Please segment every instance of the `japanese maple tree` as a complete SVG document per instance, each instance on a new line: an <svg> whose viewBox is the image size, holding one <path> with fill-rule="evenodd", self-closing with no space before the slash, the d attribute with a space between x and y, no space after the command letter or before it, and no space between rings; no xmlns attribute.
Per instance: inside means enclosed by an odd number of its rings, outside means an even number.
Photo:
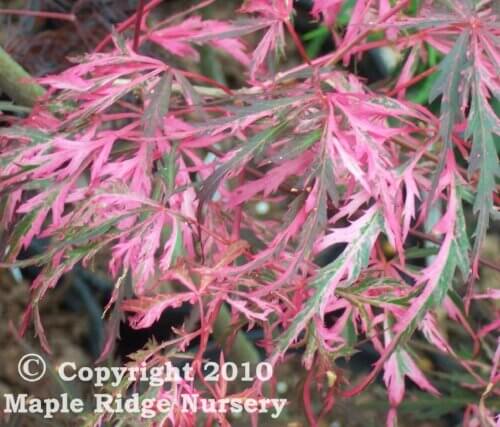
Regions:
<svg viewBox="0 0 500 427"><path fill-rule="evenodd" d="M386 0L314 0L309 17L330 29L334 51L312 58L294 26L295 14L293 0L246 0L233 20L203 19L203 5L160 21L149 16L161 1L153 0L140 9L93 52L73 60L76 64L60 74L43 77L38 82L48 90L27 116L0 130L0 185L2 222L6 230L2 266L44 266L31 288L31 300L21 324L23 333L33 322L44 351L50 352L50 338L45 335L38 303L63 275L79 263L87 266L104 257L116 285L106 310L109 321L107 341L100 361L112 353L121 315L135 328L150 328L166 310L188 303L193 313L170 341L153 343L133 356L133 363L151 366L171 360L197 342L196 363L201 361L223 307L229 308L232 331L226 351L238 333L259 328L265 337L255 344L275 367L291 354L301 354L308 386L304 388L305 411L312 426L334 405L336 396L351 397L363 392L380 375L387 389L389 405L387 424L396 425L397 411L404 398L406 377L426 392L439 397L441 392L418 364L418 351L410 346L417 330L435 350L455 361L461 373L461 386L477 391L477 401L466 405L464 423L492 426L499 422L487 398L498 398L500 348L495 336L499 329L498 290L478 288L482 268L500 268L480 255L491 218L498 218L498 152L500 84L500 33L498 4L493 0L394 1ZM225 396L225 386L200 383L201 369L196 380L150 391L173 401L175 410L155 420L177 426L194 425L197 416L175 409L180 392ZM368 84L353 65L374 49L388 46L401 57L397 73L376 84ZM199 72L193 64L200 60L200 47L212 48L244 73L244 85L231 88ZM366 349L366 343L379 357L369 372L339 381L330 381L338 362ZM449 342L437 319L437 310L468 332L474 354L466 355ZM50 238L48 250L26 261L17 257L36 238ZM411 88L426 83L432 85L423 104L411 101ZM325 397L323 412L314 411L310 387ZM487 323L477 324L468 314L480 303ZM242 394L260 396L264 385L256 382ZM255 203L265 203L272 212L263 215L256 212ZM431 50L441 61L432 67L427 64ZM284 53L298 57L302 63L291 66ZM213 418L227 424L222 413Z"/></svg>

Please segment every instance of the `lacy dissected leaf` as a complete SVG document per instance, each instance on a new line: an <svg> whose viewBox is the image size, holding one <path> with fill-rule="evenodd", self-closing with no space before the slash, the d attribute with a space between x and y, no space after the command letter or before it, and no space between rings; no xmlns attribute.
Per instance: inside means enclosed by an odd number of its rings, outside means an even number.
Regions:
<svg viewBox="0 0 500 427"><path fill-rule="evenodd" d="M264 63L270 52L274 52L275 54L284 52L285 41L284 36L284 25L288 20L293 10L293 6L292 2L279 0L280 1L266 0L246 0L240 10L247 13L258 13L260 16L268 21L268 27L266 32L255 49L253 53L250 65L250 75L252 80L254 80L259 69Z"/></svg>
<svg viewBox="0 0 500 427"><path fill-rule="evenodd" d="M193 45L201 45L207 43L214 47L225 51L243 64L248 64L249 60L245 51L245 44L237 37L259 30L267 24L254 20L234 24L215 20L203 20L198 16L194 16L183 20L180 24L149 31L147 38L162 47L169 52L180 57L189 57L199 61L199 54Z"/></svg>
<svg viewBox="0 0 500 427"><path fill-rule="evenodd" d="M220 166L204 181L198 194L200 202L200 206L212 198L223 179L229 174L239 170L251 159L263 151L268 144L272 143L279 134L286 126L288 122L284 121L275 127L271 127L252 137L239 148L229 160Z"/></svg>
<svg viewBox="0 0 500 427"><path fill-rule="evenodd" d="M384 369L390 404L388 425L394 426L404 406L405 378L410 379L428 393L437 394L416 363L421 356L412 334L418 327L427 342L465 371L449 377L452 384L469 385L468 415L490 420L485 404L489 364L493 384L500 355L491 344L499 324L495 309L499 296L493 288L471 293L472 315L468 314L455 283L470 275L470 248L463 203L473 204L476 222L473 270L477 270L478 254L496 201L498 110L499 35L496 2L467 0L411 2L384 0L313 0L310 13L322 28L313 33L331 36L336 50L308 60L292 24L301 6L291 0L246 0L240 11L253 15L239 21L204 19L198 11L213 1L201 1L171 17L147 16L161 1L145 2L142 20L136 14L117 26L113 45L79 58L63 72L40 79L48 94L26 117L3 113L0 134L0 212L2 219L1 267L39 265L42 271L32 286L31 302L23 319L23 332L33 320L43 348L48 349L38 303L77 264L80 271L103 259L116 284L107 308L115 305L102 358L111 353L122 319L136 328L150 328L170 309L182 306L192 310L171 341L152 342L131 357L132 363L152 366L196 349L199 361L226 330L224 350L238 347L242 327L263 336L243 347L257 353L256 345L276 364L292 346L306 343L304 401L311 426L317 424L311 399L316 381L324 399L323 415L331 408L340 380L334 362L368 348L381 355L373 370L344 396L356 395ZM179 394L226 396L226 383L213 385L195 380L176 383L174 389L151 387L142 396L169 399L177 409ZM402 72L369 85L351 63L391 52ZM469 361L443 337L463 336L462 329L472 338L477 364ZM172 409L159 423L189 427L197 423L197 415ZM50 242L44 253L28 260L18 260L19 252L37 237ZM107 414L97 421L135 425L145 421L126 414ZM425 98L433 80L430 108L407 101L410 91ZM292 51L303 52L282 64L277 54ZM207 417L208 422L230 423L222 413ZM421 225L432 223L430 215L439 220L432 230L421 231ZM445 56L433 77L437 54ZM475 330L477 311L481 314L480 330ZM481 392L484 398L479 409L474 409ZM450 321L454 334L445 333ZM440 100L440 118L434 114ZM207 68L218 73L203 75ZM212 59L216 67L204 67Z"/></svg>
<svg viewBox="0 0 500 427"><path fill-rule="evenodd" d="M367 278L360 281L356 284L347 288L337 288L336 292L338 295L360 303L372 305L371 306L384 308L393 305L404 307L408 306L413 298L418 294L417 290L409 288L404 282L390 278Z"/></svg>
<svg viewBox="0 0 500 427"><path fill-rule="evenodd" d="M368 263L373 244L378 236L382 231L382 217L376 209L370 209L359 221L362 225L356 234L356 238L351 234L348 240L349 244L335 261L319 270L311 284L312 294L286 331L279 339L270 360L276 361L287 349L304 329L309 321L316 315L322 317L328 297L333 295L337 285L342 283L343 287L347 286L357 279L361 271ZM348 233L348 229L339 231L343 233Z"/></svg>
<svg viewBox="0 0 500 427"><path fill-rule="evenodd" d="M470 62L467 56L470 40L470 35L468 31L464 31L459 37L451 50L441 63L439 67L439 75L432 88L429 95L429 101L432 102L439 96L441 96L440 113L440 132L447 148L451 147L453 128L463 115L461 108L463 101L463 94L465 93L464 74L466 68L470 66Z"/></svg>
<svg viewBox="0 0 500 427"><path fill-rule="evenodd" d="M431 264L421 272L419 280L422 289L419 295L413 298L408 308L398 318L394 327L394 334L389 344L384 350L371 373L352 389L345 393L347 397L356 394L376 378L377 373L382 369L383 365L391 356L401 342L409 338L429 310L442 304L452 285L454 275L459 263L468 258L468 251L469 247L464 225L461 201L457 195L458 191L453 179L454 163L451 152L448 152L447 168L442 178L448 181L450 192L450 200L445 214L435 228L440 232L444 232L445 236L440 246L439 252ZM467 263L463 268L468 271Z"/></svg>
<svg viewBox="0 0 500 427"><path fill-rule="evenodd" d="M432 386L412 359L406 350L402 348L397 348L387 361L384 367L384 381L387 387L389 394L389 399L392 407L397 407L403 399L405 391L405 377L408 377L422 389L427 391L434 395L439 395L438 391ZM389 343L391 338L387 339L388 333L386 333L386 338Z"/></svg>
<svg viewBox="0 0 500 427"><path fill-rule="evenodd" d="M480 76L477 71L474 76L471 109L468 118L467 137L472 137L472 147L468 169L469 177L478 171L479 177L474 203L474 212L477 216L477 223L475 231L475 240L473 249L474 269L477 275L477 264L481 245L484 240L488 226L490 213L493 206L493 195L496 190L496 177L500 176L500 171L497 152L495 144L495 132L500 135L500 128L497 118L482 93Z"/></svg>
<svg viewBox="0 0 500 427"><path fill-rule="evenodd" d="M299 135L296 137L291 139L291 141L284 146L276 153L270 156L269 160L273 162L281 163L284 161L296 158L297 157L312 146L314 144L321 138L322 130L316 130L305 135Z"/></svg>
<svg viewBox="0 0 500 427"><path fill-rule="evenodd" d="M471 267L470 256L470 244L469 237L467 233L464 211L463 210L463 200L462 196L463 192L463 188L457 185L457 192L459 197L459 201L457 205L455 228L455 244L458 268L460 269L464 280L469 276Z"/></svg>
<svg viewBox="0 0 500 427"><path fill-rule="evenodd" d="M282 97L277 99L265 100L251 98L247 100L243 98L250 105L235 107L231 105L226 106L225 109L229 114L226 116L218 118L211 118L196 126L190 133L195 132L211 132L218 134L229 129L233 131L249 126L258 120L273 115L278 115L284 110L308 102L311 97L310 93L305 95L289 97Z"/></svg>
<svg viewBox="0 0 500 427"><path fill-rule="evenodd" d="M133 327L138 329L150 327L153 323L159 319L164 310L170 307L173 308L177 308L187 302L192 304L196 301L197 297L193 292L185 292L184 293L168 294L158 294L152 297L143 296L140 300L134 299L124 301L121 305L122 310L129 312L136 313L131 323Z"/></svg>
<svg viewBox="0 0 500 427"><path fill-rule="evenodd" d="M315 18L319 19L322 18L327 26L333 24L345 0L314 0L313 8L311 12Z"/></svg>
<svg viewBox="0 0 500 427"><path fill-rule="evenodd" d="M335 179L331 161L326 152L326 140L322 139L321 147L311 165L310 171L302 178L304 187L311 187L311 190L305 199L302 211L306 216L297 238L297 246L294 250L291 261L285 271L273 285L274 288L289 280L297 270L304 260L308 260L318 236L322 234L327 224L328 197L335 204L338 199L335 183ZM308 184L313 181L313 185Z"/></svg>
<svg viewBox="0 0 500 427"><path fill-rule="evenodd" d="M438 254L432 264L422 272L421 280L426 281L425 287L419 296L413 300L411 306L395 325L395 330L399 333L398 339L410 336L429 309L441 305L452 286L455 271L459 266L466 278L469 272L469 243L466 231L461 200L457 194L459 192L455 184L452 184L449 205L446 213L441 219L437 227L446 232L445 237L440 247Z"/></svg>
<svg viewBox="0 0 500 427"><path fill-rule="evenodd" d="M40 207L33 210L29 213L23 216L21 220L17 222L9 238L9 244L8 251L1 255L6 255L6 260L12 262L17 257L23 245L23 241L26 241L26 238L30 233L37 234L45 217L48 212L48 208ZM37 221L37 218L41 218L41 221Z"/></svg>
<svg viewBox="0 0 500 427"><path fill-rule="evenodd" d="M147 106L144 111L143 120L145 131L145 135L149 137L154 135L156 130L160 127L163 120L168 111L170 102L171 90L173 76L171 72L166 72L160 79L159 81L151 90Z"/></svg>

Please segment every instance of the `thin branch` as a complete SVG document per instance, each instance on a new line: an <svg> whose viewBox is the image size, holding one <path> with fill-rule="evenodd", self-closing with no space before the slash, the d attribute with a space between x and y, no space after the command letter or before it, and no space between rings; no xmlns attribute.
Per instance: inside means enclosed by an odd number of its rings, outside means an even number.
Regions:
<svg viewBox="0 0 500 427"><path fill-rule="evenodd" d="M127 29L136 22L137 13L135 13L117 26L116 31L117 33L121 33ZM106 47L108 43L112 41L113 34L108 34L98 45L95 49L95 52L100 52ZM151 0L143 9L143 14L147 13L159 5L163 0Z"/></svg>
<svg viewBox="0 0 500 427"><path fill-rule="evenodd" d="M37 99L45 94L45 90L41 86L37 84L27 71L22 68L4 49L0 47L0 90L6 93L16 104L24 106L31 107L34 105Z"/></svg>
<svg viewBox="0 0 500 427"><path fill-rule="evenodd" d="M386 95L390 97L394 96L394 95L398 94L398 92L411 86L417 83L423 79L434 73L437 69L437 66L433 66L404 83L396 87L389 91Z"/></svg>
<svg viewBox="0 0 500 427"><path fill-rule="evenodd" d="M333 56L327 61L326 65L332 65L339 61L346 53L350 51L352 47L360 43L371 33L375 31L378 26L407 6L409 4L409 0L403 0L397 5L391 9L381 17L379 19L372 27L370 27L363 31L349 43L334 52Z"/></svg>
<svg viewBox="0 0 500 427"><path fill-rule="evenodd" d="M71 22L76 22L76 17L74 14L70 14L54 12L34 11L30 10L16 9L0 9L0 15L26 16L31 16L41 18L59 20L63 20Z"/></svg>
<svg viewBox="0 0 500 427"><path fill-rule="evenodd" d="M415 237L417 237L421 239L427 240L436 244L441 244L441 240L437 237L431 234L426 233L416 230L410 230L409 233ZM500 266L494 263L493 261L487 260L483 258L479 258L479 263L484 267L489 268L495 271L500 272Z"/></svg>
<svg viewBox="0 0 500 427"><path fill-rule="evenodd" d="M305 62L310 66L313 66L302 43L293 26L290 21L291 20L285 20L285 25L291 36L295 45L298 50L300 55Z"/></svg>
<svg viewBox="0 0 500 427"><path fill-rule="evenodd" d="M140 35L141 25L143 17L144 7L144 0L139 0L139 3L137 8L135 24L134 36L133 43L133 48L134 52L137 52L139 45Z"/></svg>

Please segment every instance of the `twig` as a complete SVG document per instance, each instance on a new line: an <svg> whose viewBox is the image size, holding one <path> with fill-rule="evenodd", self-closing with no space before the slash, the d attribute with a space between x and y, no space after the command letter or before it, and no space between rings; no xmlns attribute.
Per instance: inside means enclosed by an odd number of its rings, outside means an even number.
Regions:
<svg viewBox="0 0 500 427"><path fill-rule="evenodd" d="M414 236L437 244L441 244L441 240L437 237L431 234L426 233L416 230L410 230L409 233ZM500 266L496 265L493 261L487 260L483 258L479 258L479 263L484 267L485 267L489 268L498 272L500 272Z"/></svg>
<svg viewBox="0 0 500 427"><path fill-rule="evenodd" d="M238 363L248 362L253 365L256 365L261 359L258 351L251 340L240 330L237 333L227 354L228 359ZM220 346L224 348L229 337L234 331L234 326L231 322L231 316L229 308L225 305L221 305L220 310L213 326L213 331L214 337Z"/></svg>
<svg viewBox="0 0 500 427"><path fill-rule="evenodd" d="M26 71L15 61L11 57L4 49L0 47L0 89L8 95L16 104L29 107L32 107L35 103L37 99L45 94L45 90L35 82L28 72Z"/></svg>
<svg viewBox="0 0 500 427"><path fill-rule="evenodd" d="M362 42L364 38L368 36L372 32L381 24L407 6L410 0L403 0L397 5L391 9L381 17L378 20L372 27L370 27L363 31L349 43L334 52L333 56L328 60L327 65L332 65L339 61L346 53L350 51L352 47Z"/></svg>
<svg viewBox="0 0 500 427"><path fill-rule="evenodd" d="M137 52L139 46L140 32L144 9L144 0L139 0L139 3L137 8L135 26L134 34L133 47L134 52Z"/></svg>
<svg viewBox="0 0 500 427"><path fill-rule="evenodd" d="M137 13L135 13L117 26L116 31L117 33L121 33L124 31L136 22ZM95 52L99 52L103 50L110 41L112 40L113 36L112 34L108 34L98 45L95 49ZM143 14L147 13L159 5L163 0L151 0L143 9Z"/></svg>
<svg viewBox="0 0 500 427"><path fill-rule="evenodd" d="M400 85L395 87L387 93L386 97L387 96L391 97L395 95L400 91L409 87L417 83L421 80L427 77L432 74L436 71L438 67L437 66L433 66L404 83Z"/></svg>
<svg viewBox="0 0 500 427"><path fill-rule="evenodd" d="M293 26L290 21L291 20L285 20L285 25L289 32L298 51L303 60L310 66L312 66L312 64L302 43Z"/></svg>
<svg viewBox="0 0 500 427"><path fill-rule="evenodd" d="M34 11L30 10L14 9L0 9L0 14L6 15L21 16L31 16L41 18L60 20L63 20L72 22L76 22L76 17L74 14L70 14L54 12Z"/></svg>

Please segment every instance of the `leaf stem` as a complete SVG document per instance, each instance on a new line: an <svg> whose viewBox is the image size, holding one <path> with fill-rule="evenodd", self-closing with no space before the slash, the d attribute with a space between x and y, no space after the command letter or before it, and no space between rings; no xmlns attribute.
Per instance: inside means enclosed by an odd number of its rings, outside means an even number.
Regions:
<svg viewBox="0 0 500 427"><path fill-rule="evenodd" d="M140 36L141 25L143 16L144 8L144 0L139 0L139 3L137 9L135 23L134 38L133 43L133 47L134 53L138 51Z"/></svg>
<svg viewBox="0 0 500 427"><path fill-rule="evenodd" d="M302 58L309 66L313 65L310 60L306 51L302 43L293 26L290 21L291 20L286 20L285 22L285 26L286 26Z"/></svg>
<svg viewBox="0 0 500 427"><path fill-rule="evenodd" d="M395 87L386 94L391 97L397 94L402 90L407 88L417 83L421 80L427 77L432 74L437 70L437 66L434 66L430 68L421 73L404 83Z"/></svg>

